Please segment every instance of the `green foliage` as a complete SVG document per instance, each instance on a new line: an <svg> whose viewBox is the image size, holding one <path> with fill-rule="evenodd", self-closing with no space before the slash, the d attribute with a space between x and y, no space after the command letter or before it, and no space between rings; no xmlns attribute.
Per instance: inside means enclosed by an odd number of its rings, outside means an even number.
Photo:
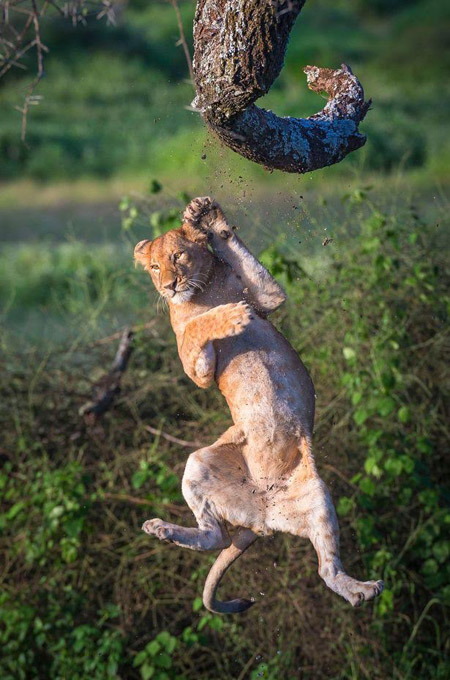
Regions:
<svg viewBox="0 0 450 680"><path fill-rule="evenodd" d="M445 262L430 259L429 234L415 214L408 230L397 217L384 214L372 206L368 214L366 204L369 187L343 197L356 207L362 231L355 246L333 261L321 298L329 298L330 288L335 301L343 300L327 313L326 324L337 330L342 341L342 361L334 354L334 369L351 408L350 414L355 424L354 443L365 456L360 462L364 471L359 471L349 480L354 491L351 496L342 496L337 504L338 514L343 518L350 518L365 558L366 571L385 578L386 588L374 607L378 617L374 627L381 637L383 628L382 621L403 614L406 592L413 601L417 594L417 581L411 582L410 574L415 572L429 595L424 609L449 604L450 584L448 487L443 486L435 458L439 455L432 433L440 430L434 401L445 384L438 385L430 374L414 367L423 345L445 332L450 306L450 297L446 287L448 272ZM274 273L280 274L282 257L273 245L264 259ZM289 276L289 262L283 268L292 303L303 298L299 293L301 289ZM403 649L393 657L401 671L406 672L409 661ZM425 676L434 677L434 663L419 654ZM426 355L420 362L432 371L432 360ZM349 281L358 283L350 288ZM272 262L266 256L272 252Z"/></svg>
<svg viewBox="0 0 450 680"><path fill-rule="evenodd" d="M282 248L283 238L280 237L258 255L262 264L269 269L274 276L283 280L285 284L292 284L295 280L299 280L299 276L304 272L296 259L289 257L284 253Z"/></svg>
<svg viewBox="0 0 450 680"><path fill-rule="evenodd" d="M143 195L123 196L119 204L119 208L121 212L121 223L123 231L127 232L132 229L141 229L150 227L153 238L161 235L169 230L180 226L182 210L189 201L191 197L185 192L180 192L177 197L177 204L179 205L163 209L155 209L154 201L152 195L159 194L163 187L159 181L153 179L150 183L148 195Z"/></svg>
<svg viewBox="0 0 450 680"><path fill-rule="evenodd" d="M178 640L166 631L162 631L157 635L155 639L148 643L142 651L137 654L132 665L139 668L142 680L150 680L151 677L157 680L169 680L175 676L170 676L169 673L172 666L172 655L177 645Z"/></svg>
<svg viewBox="0 0 450 680"><path fill-rule="evenodd" d="M45 593L44 587L38 595L45 608L44 612L37 606L31 606L23 596L13 601L6 595L0 596L0 640L2 647L2 658L0 662L1 677L7 680L24 680L30 676L30 669L40 670L45 663L46 677L57 678L73 678L73 680L84 680L88 677L97 680L119 677L117 673L120 662L123 656L123 640L119 630L110 628L110 620L118 617L118 609L113 605L108 605L98 613L94 625L88 624L74 625L74 617L80 604L72 590L68 587L61 601ZM50 579L47 586L51 588L55 586Z"/></svg>
<svg viewBox="0 0 450 680"><path fill-rule="evenodd" d="M166 504L170 502L181 502L182 499L179 487L179 479L167 465L163 460L158 459L159 457L153 453L148 460L144 459L140 460L139 467L133 475L131 479L131 484L134 489L139 489L149 483L154 482L156 491L147 497L153 500L156 506L159 503ZM158 445L158 439L155 439L155 445Z"/></svg>
<svg viewBox="0 0 450 680"><path fill-rule="evenodd" d="M52 471L46 463L46 455L37 444L33 449L44 458L40 462L26 493L10 479L11 464L7 463L0 477L0 487L9 506L8 512L0 516L0 530L12 530L23 525L24 519L33 512L37 522L35 526L30 526L22 545L26 562L31 565L46 566L48 562L61 566L65 563L69 564L76 561L88 510L95 495L88 498L86 494L85 481L81 468L76 462Z"/></svg>

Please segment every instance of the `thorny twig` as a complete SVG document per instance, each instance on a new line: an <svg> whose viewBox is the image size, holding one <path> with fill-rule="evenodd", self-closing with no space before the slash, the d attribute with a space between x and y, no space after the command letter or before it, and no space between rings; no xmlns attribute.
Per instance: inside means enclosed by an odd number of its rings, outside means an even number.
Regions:
<svg viewBox="0 0 450 680"><path fill-rule="evenodd" d="M180 11L178 4L178 0L167 0L172 6L175 12L177 20L180 37L177 45L182 45L185 55L190 75L191 82L194 86L194 75L191 56L187 42L183 26L182 19Z"/></svg>
<svg viewBox="0 0 450 680"><path fill-rule="evenodd" d="M98 19L106 18L108 23L115 23L115 8L122 0L58 0L3 0L1 9L0 22L0 78L6 75L13 67L25 70L29 66L22 61L34 48L36 53L36 75L30 83L27 88L23 106L15 108L22 114L21 137L25 143L27 127L27 119L30 106L39 104L42 97L35 95L35 91L40 82L45 75L44 62L44 54L48 53L48 48L42 41L41 20L49 9L63 17L71 20L73 24L86 23L86 17L94 15Z"/></svg>

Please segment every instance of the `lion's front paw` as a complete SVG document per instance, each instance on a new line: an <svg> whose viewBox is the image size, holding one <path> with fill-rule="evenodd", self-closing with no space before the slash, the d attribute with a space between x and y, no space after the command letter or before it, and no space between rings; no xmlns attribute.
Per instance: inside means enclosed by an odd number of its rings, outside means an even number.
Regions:
<svg viewBox="0 0 450 680"><path fill-rule="evenodd" d="M207 233L213 245L221 241L227 240L233 236L233 232L227 223L225 216L219 204L212 197L199 197L192 200L186 208L183 217L184 221L201 231Z"/></svg>
<svg viewBox="0 0 450 680"><path fill-rule="evenodd" d="M254 317L252 307L242 300L241 302L223 305L221 311L221 318L218 324L217 332L218 331L217 339L231 337L242 333Z"/></svg>
<svg viewBox="0 0 450 680"><path fill-rule="evenodd" d="M206 215L218 204L210 197L206 196L207 197L199 197L192 199L185 209L183 216L184 221L189 223L196 227L207 226L202 224Z"/></svg>
<svg viewBox="0 0 450 680"><path fill-rule="evenodd" d="M151 520L148 520L143 524L142 529L144 532L150 535L155 535L158 539L171 541L171 532L169 527L166 522L160 519L156 518Z"/></svg>

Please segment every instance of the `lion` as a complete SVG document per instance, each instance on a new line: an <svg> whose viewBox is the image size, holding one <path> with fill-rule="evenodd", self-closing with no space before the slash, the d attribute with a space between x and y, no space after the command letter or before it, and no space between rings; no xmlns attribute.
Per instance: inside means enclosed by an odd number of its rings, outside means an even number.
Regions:
<svg viewBox="0 0 450 680"><path fill-rule="evenodd" d="M310 539L318 555L318 572L329 588L356 606L379 595L383 589L383 581L358 581L345 573L339 555L339 530L335 509L326 485L318 475L311 447L315 406L315 392L311 377L292 346L266 317L286 300L285 291L248 249L230 226L219 204L209 196L192 199L185 210L181 226L151 240L140 241L135 247L134 258L148 271L157 290L168 303L171 321L184 371L198 386L205 389L215 380L229 407L233 424L216 442L189 454L182 481L182 493L197 522L197 528L185 528L156 518L146 521L142 528L146 533L185 548L203 551L221 550L206 580L203 595L204 606L215 614L244 612L254 603L241 597L230 601L218 601L216 594L221 578L232 563L260 536L267 536L279 531ZM229 526L235 530L230 537Z"/></svg>

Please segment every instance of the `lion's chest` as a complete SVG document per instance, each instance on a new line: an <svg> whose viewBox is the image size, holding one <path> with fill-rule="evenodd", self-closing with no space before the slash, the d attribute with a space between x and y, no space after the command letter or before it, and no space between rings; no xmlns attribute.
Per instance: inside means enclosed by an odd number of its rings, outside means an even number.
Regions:
<svg viewBox="0 0 450 680"><path fill-rule="evenodd" d="M281 432L291 433L299 428L312 432L314 412L314 390L311 379L298 356L289 344L267 321L258 318L238 337L214 342L217 358L216 379L220 390L225 396L235 423L240 425L246 432L258 433L258 437L272 444L278 439Z"/></svg>

